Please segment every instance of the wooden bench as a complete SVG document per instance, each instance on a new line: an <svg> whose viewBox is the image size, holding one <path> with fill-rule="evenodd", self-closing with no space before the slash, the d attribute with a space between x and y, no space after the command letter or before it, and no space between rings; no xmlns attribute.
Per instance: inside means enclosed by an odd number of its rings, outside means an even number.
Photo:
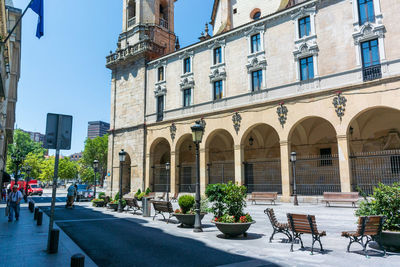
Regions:
<svg viewBox="0 0 400 267"><path fill-rule="evenodd" d="M268 215L270 221L273 229L273 232L269 240L270 243L276 233L282 233L286 235L288 238L290 242L292 238L290 233L289 230L289 224L285 223L279 223L276 218L273 209L268 208L263 212Z"/></svg>
<svg viewBox="0 0 400 267"><path fill-rule="evenodd" d="M162 192L164 193L162 195L157 197L158 200L165 200L166 192Z"/></svg>
<svg viewBox="0 0 400 267"><path fill-rule="evenodd" d="M325 231L319 232L317 226L314 215L292 214L288 213L287 215L289 227L292 232L291 247L290 251L293 252L293 246L296 239L300 240L301 248L304 248L303 243L301 236L303 234L311 234L312 238L312 243L311 254L313 254L314 244L316 241L319 242L321 251L324 251L320 239L320 237L327 235Z"/></svg>
<svg viewBox="0 0 400 267"><path fill-rule="evenodd" d="M171 217L172 217L174 212L171 202L165 201L150 201L154 204L153 205L155 212L153 219L154 220L157 215L161 214L165 221L165 217L163 213L168 213L169 215L167 222L168 224Z"/></svg>
<svg viewBox="0 0 400 267"><path fill-rule="evenodd" d="M140 207L138 203L136 198L126 198L125 201L126 199L126 203L129 211L129 209L132 209L133 210L133 214L137 214L137 211L142 211L142 207Z"/></svg>
<svg viewBox="0 0 400 267"><path fill-rule="evenodd" d="M252 191L251 196L249 199L252 203L256 204L256 201L270 201L270 202L275 204L275 199L276 201L278 192L253 192Z"/></svg>
<svg viewBox="0 0 400 267"><path fill-rule="evenodd" d="M335 202L351 202L353 207L356 207L356 204L359 199L359 193L357 192L343 192L345 193L339 192L324 192L322 202L326 202L326 206L330 206L330 203Z"/></svg>
<svg viewBox="0 0 400 267"><path fill-rule="evenodd" d="M347 248L347 252L349 252L351 244L355 242L361 244L366 257L368 257L368 253L366 249L369 242L373 240L377 241L385 257L386 252L380 241L380 238L385 217L383 216L359 216L357 231L352 231L342 232L342 236L350 239L349 244ZM365 237L365 242L364 240Z"/></svg>

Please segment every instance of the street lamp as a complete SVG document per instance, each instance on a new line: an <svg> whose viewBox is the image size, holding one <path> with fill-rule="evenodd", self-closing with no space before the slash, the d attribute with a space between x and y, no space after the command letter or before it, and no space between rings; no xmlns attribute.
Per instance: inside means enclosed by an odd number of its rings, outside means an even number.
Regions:
<svg viewBox="0 0 400 267"><path fill-rule="evenodd" d="M296 152L291 152L290 159L292 163L293 181L293 186L294 204L296 206L298 206L297 192L296 189L296 179L295 164L297 159L297 155Z"/></svg>
<svg viewBox="0 0 400 267"><path fill-rule="evenodd" d="M119 153L120 167L119 184L119 195L118 212L120 212L121 213L123 209L122 208L122 185L123 163L125 162L126 156L126 151L125 153L124 149L120 149L122 150Z"/></svg>
<svg viewBox="0 0 400 267"><path fill-rule="evenodd" d="M200 215L200 172L199 151L199 144L201 143L204 132L204 128L200 122L201 121L196 121L194 125L191 127L192 133L193 142L195 143L196 149L196 190L195 199L196 203L195 208L195 217L194 232L200 232L204 231L202 229Z"/></svg>
<svg viewBox="0 0 400 267"><path fill-rule="evenodd" d="M166 198L169 203L169 199L170 183L170 164L168 161L165 165L165 167L167 174L167 193Z"/></svg>
<svg viewBox="0 0 400 267"><path fill-rule="evenodd" d="M98 160L94 160L93 162L94 174L94 198L96 198L96 194L97 180L96 174L98 171L99 162Z"/></svg>

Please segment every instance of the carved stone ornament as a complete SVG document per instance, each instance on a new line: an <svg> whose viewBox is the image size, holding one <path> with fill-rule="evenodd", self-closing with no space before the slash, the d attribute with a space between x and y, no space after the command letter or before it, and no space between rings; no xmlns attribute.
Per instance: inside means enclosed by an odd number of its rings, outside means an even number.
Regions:
<svg viewBox="0 0 400 267"><path fill-rule="evenodd" d="M212 82L220 80L225 80L226 78L226 72L225 67L219 67L221 68L216 68L212 70L209 76L210 80L210 82Z"/></svg>
<svg viewBox="0 0 400 267"><path fill-rule="evenodd" d="M295 44L295 49L293 52L293 54L296 60L300 60L299 59L304 57L317 55L319 50L317 45L316 43L316 39L312 39L307 41L305 40L301 40Z"/></svg>
<svg viewBox="0 0 400 267"><path fill-rule="evenodd" d="M237 112L235 112L232 117L233 125L236 132L238 135L239 129L240 131L240 126L242 118L240 114Z"/></svg>
<svg viewBox="0 0 400 267"><path fill-rule="evenodd" d="M171 140L174 141L176 134L177 128L175 124L176 123L172 123L170 127L170 132Z"/></svg>
<svg viewBox="0 0 400 267"><path fill-rule="evenodd" d="M158 96L165 95L167 90L166 91L166 87L161 85L157 85L159 86L155 86L157 87L155 88L154 93L156 97Z"/></svg>
<svg viewBox="0 0 400 267"><path fill-rule="evenodd" d="M279 105L277 108L278 119L283 129L285 122L286 124L287 118L288 110L286 106L285 107L284 103L280 103L280 107Z"/></svg>
<svg viewBox="0 0 400 267"><path fill-rule="evenodd" d="M251 58L249 56L248 60L248 64L246 64L246 66L249 74L250 73L253 71L261 69L266 69L267 63L265 56L265 53L263 53L259 55Z"/></svg>
<svg viewBox="0 0 400 267"><path fill-rule="evenodd" d="M354 33L352 34L354 39L354 45L358 45L362 42L370 40L377 38L383 38L386 30L385 31L385 26L381 24L372 23L370 22L366 22L365 24L361 26L357 25L354 29Z"/></svg>
<svg viewBox="0 0 400 267"><path fill-rule="evenodd" d="M334 97L333 102L332 102L335 108L337 115L340 119L341 120L344 115L347 99L343 96L341 92L338 92L337 96Z"/></svg>
<svg viewBox="0 0 400 267"><path fill-rule="evenodd" d="M194 80L193 75L190 76L181 78L181 81L179 85L180 85L181 89L183 89L192 88L194 85L195 84Z"/></svg>

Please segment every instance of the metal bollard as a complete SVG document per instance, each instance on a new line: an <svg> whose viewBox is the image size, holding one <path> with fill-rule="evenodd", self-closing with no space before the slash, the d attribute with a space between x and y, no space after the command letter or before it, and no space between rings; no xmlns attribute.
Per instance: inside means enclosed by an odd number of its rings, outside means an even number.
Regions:
<svg viewBox="0 0 400 267"><path fill-rule="evenodd" d="M38 211L37 216L37 225L40 226L42 225L43 216L43 212L42 211Z"/></svg>
<svg viewBox="0 0 400 267"><path fill-rule="evenodd" d="M71 267L84 267L84 262L85 258L83 254L77 253L79 254L74 254L71 258Z"/></svg>
<svg viewBox="0 0 400 267"><path fill-rule="evenodd" d="M59 229L52 229L50 233L50 242L49 251L47 251L51 254L57 253L58 252L59 234Z"/></svg>
<svg viewBox="0 0 400 267"><path fill-rule="evenodd" d="M34 220L37 220L38 213L39 211L39 207L36 207L34 210Z"/></svg>
<svg viewBox="0 0 400 267"><path fill-rule="evenodd" d="M29 205L29 209L32 214L34 211L34 202L30 201L28 205Z"/></svg>
<svg viewBox="0 0 400 267"><path fill-rule="evenodd" d="M150 217L151 215L151 198L143 197L142 200L142 207L143 211L142 216L145 217Z"/></svg>

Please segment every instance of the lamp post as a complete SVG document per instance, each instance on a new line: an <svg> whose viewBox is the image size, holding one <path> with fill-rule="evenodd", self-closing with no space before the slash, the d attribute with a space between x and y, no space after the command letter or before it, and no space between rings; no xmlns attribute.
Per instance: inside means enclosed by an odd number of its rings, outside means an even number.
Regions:
<svg viewBox="0 0 400 267"><path fill-rule="evenodd" d="M297 192L296 187L296 174L295 170L296 170L295 164L297 159L297 155L296 152L291 152L290 159L292 163L293 181L293 187L294 205L297 206L298 206Z"/></svg>
<svg viewBox="0 0 400 267"><path fill-rule="evenodd" d="M29 165L27 166L26 166L25 170L27 174L27 176L25 180L26 180L25 195L26 196L28 196L28 184L30 180L30 173L32 169Z"/></svg>
<svg viewBox="0 0 400 267"><path fill-rule="evenodd" d="M93 162L94 176L94 198L96 198L96 194L97 180L96 174L98 171L99 162L98 160L94 160Z"/></svg>
<svg viewBox="0 0 400 267"><path fill-rule="evenodd" d="M194 123L196 124L191 127L192 133L193 142L195 143L196 149L196 187L195 202L196 200L195 207L195 217L194 232L203 232L201 224L200 213L200 172L199 151L199 144L201 143L204 132L204 128L200 122L201 121L197 121Z"/></svg>
<svg viewBox="0 0 400 267"><path fill-rule="evenodd" d="M170 164L168 161L165 165L165 167L167 175L167 192L166 199L169 203L169 199L170 183Z"/></svg>
<svg viewBox="0 0 400 267"><path fill-rule="evenodd" d="M121 150L119 153L120 166L119 181L119 195L118 212L120 212L121 213L123 209L122 206L122 184L123 164L125 161L126 156L126 152L122 149Z"/></svg>

